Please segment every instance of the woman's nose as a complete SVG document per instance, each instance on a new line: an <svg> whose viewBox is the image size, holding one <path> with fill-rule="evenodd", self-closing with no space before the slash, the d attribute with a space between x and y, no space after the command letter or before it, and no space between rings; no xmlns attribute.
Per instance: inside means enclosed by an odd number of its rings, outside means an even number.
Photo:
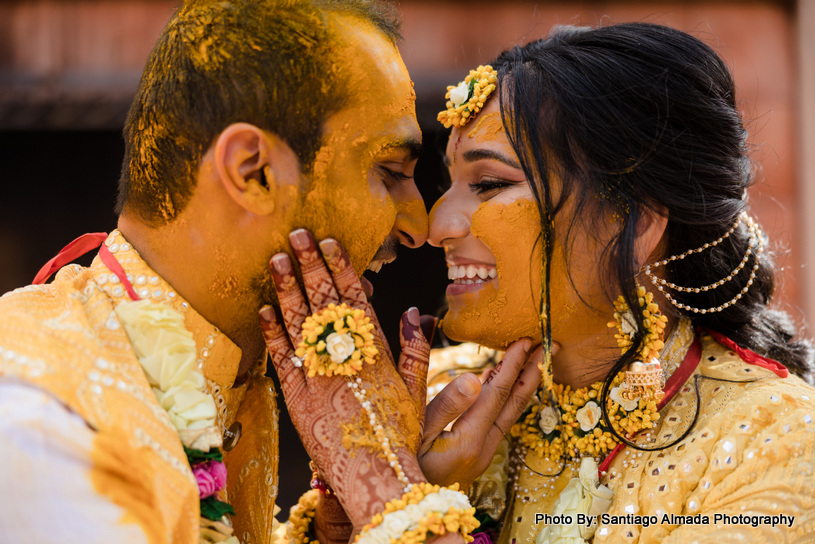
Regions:
<svg viewBox="0 0 815 544"><path fill-rule="evenodd" d="M442 247L457 239L464 238L469 234L470 228L470 215L449 196L449 194L445 194L435 203L430 213L429 220L430 224L429 228L428 241L429 244L437 247Z"/></svg>

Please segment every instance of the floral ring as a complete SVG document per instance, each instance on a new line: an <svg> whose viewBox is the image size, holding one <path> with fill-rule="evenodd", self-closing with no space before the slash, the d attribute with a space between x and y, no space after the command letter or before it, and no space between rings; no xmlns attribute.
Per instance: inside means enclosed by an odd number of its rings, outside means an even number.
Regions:
<svg viewBox="0 0 815 544"><path fill-rule="evenodd" d="M379 352L374 345L373 331L374 325L364 311L344 304L336 305L332 303L325 308L306 318L302 328L302 339L295 352L296 356L303 359L303 366L308 369L308 376L322 375L327 376L340 375L348 377L355 375L361 370L364 364L373 364Z"/></svg>

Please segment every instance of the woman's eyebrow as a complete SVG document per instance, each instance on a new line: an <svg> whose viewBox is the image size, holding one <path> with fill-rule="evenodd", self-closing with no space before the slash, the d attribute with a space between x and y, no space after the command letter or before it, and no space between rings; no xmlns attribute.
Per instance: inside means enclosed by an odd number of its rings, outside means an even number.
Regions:
<svg viewBox="0 0 815 544"><path fill-rule="evenodd" d="M509 166L516 169L521 169L520 163L501 153L492 150L480 149L465 151L463 155L465 162L474 162L480 160L496 160Z"/></svg>

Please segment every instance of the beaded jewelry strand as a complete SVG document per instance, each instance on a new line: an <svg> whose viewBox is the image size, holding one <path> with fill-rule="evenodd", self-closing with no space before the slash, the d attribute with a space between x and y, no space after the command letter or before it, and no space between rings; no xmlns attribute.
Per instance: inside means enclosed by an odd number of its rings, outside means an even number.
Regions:
<svg viewBox="0 0 815 544"><path fill-rule="evenodd" d="M678 308L701 314L714 313L719 312L733 305L745 295L754 282L760 262L759 257L764 248L762 240L762 232L755 222L746 212L742 212L729 230L717 239L701 246L670 257L646 266L643 270L650 280L672 305ZM652 270L666 265L677 260L682 260L695 253L697 254L716 246L733 234L738 226L743 222L747 224L750 235L746 252L740 263L724 278L708 285L697 287L683 287L658 277ZM667 291L666 287L680 292L693 293L699 293L714 290L731 281L739 274L753 253L755 261L748 280L744 287L730 300L720 305L709 308L696 308L678 301Z"/></svg>

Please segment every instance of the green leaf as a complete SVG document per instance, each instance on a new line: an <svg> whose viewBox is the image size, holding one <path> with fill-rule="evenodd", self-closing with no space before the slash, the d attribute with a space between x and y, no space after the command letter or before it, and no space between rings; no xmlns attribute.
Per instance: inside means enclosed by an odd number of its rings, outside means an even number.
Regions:
<svg viewBox="0 0 815 544"><path fill-rule="evenodd" d="M218 521L226 514L230 514L234 515L235 512L232 506L224 502L218 500L211 496L200 501L200 506L201 516L212 521Z"/></svg>
<svg viewBox="0 0 815 544"><path fill-rule="evenodd" d="M223 461L223 456L219 448L213 448L208 453L200 450L187 448L185 446L184 450L191 467L200 463L212 461Z"/></svg>
<svg viewBox="0 0 815 544"><path fill-rule="evenodd" d="M471 79L468 85L468 93L467 98L465 102L469 101L472 97L474 93L475 78Z"/></svg>

